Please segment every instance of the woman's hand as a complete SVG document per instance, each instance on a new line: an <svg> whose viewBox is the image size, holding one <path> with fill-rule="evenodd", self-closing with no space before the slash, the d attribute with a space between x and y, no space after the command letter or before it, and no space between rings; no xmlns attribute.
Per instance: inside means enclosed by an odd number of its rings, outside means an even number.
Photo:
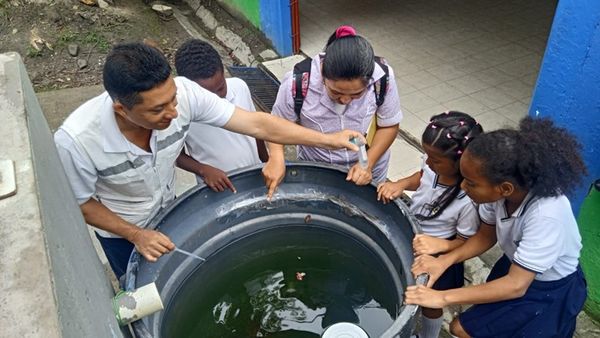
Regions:
<svg viewBox="0 0 600 338"><path fill-rule="evenodd" d="M285 165L285 160L276 158L275 156L271 156L262 169L263 177L266 186L268 190L267 193L267 200L270 201L278 186L284 178L286 170Z"/></svg>
<svg viewBox="0 0 600 338"><path fill-rule="evenodd" d="M346 178L347 181L353 181L357 185L366 185L370 183L372 179L372 172L370 168L364 168L358 163L357 163L351 167Z"/></svg>
<svg viewBox="0 0 600 338"><path fill-rule="evenodd" d="M432 255L448 251L448 241L444 239L434 237L422 234L416 234L413 240L413 250L416 255L421 255L423 254Z"/></svg>
<svg viewBox="0 0 600 338"><path fill-rule="evenodd" d="M384 204L386 204L402 195L405 189L404 184L400 181L395 182L387 182L380 184L377 188L377 201L382 200Z"/></svg>

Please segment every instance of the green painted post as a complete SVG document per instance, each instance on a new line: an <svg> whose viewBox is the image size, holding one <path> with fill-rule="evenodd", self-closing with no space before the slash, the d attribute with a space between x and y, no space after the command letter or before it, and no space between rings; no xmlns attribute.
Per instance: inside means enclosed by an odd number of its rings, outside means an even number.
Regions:
<svg viewBox="0 0 600 338"><path fill-rule="evenodd" d="M583 269L586 277L588 289L588 298L585 304L584 310L596 323L600 323L600 178L592 186L581 207L578 219L579 228L582 236L583 247L580 260Z"/></svg>

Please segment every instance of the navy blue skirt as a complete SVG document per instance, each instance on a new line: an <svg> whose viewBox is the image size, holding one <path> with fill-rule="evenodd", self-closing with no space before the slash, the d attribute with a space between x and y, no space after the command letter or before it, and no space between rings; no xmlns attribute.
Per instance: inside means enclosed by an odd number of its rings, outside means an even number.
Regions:
<svg viewBox="0 0 600 338"><path fill-rule="evenodd" d="M464 286L464 265L461 261L461 263L454 264L447 269L438 279L433 285L432 288L436 290L447 290L451 289L460 288Z"/></svg>
<svg viewBox="0 0 600 338"><path fill-rule="evenodd" d="M575 329L576 317L582 309L587 295L585 278L579 266L577 271L559 280L549 282L533 281L523 297L515 299L486 304L474 305L459 316L459 321L466 332L472 337L544 337L572 337ZM504 255L496 263L487 279L488 282L506 275L512 262Z"/></svg>

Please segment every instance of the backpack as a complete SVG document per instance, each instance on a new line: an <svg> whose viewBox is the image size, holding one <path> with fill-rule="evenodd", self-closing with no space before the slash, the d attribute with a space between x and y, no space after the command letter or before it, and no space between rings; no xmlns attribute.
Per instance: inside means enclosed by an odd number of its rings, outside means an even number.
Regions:
<svg viewBox="0 0 600 338"><path fill-rule="evenodd" d="M294 111L299 120L303 103L308 91L310 76L312 60L311 58L307 58L294 65L292 81L292 95L294 99ZM385 73L383 77L375 82L374 87L374 92L377 107L380 107L384 103L387 86L389 79L389 69L383 57L375 56L375 62L382 68ZM371 122L366 136L368 145L370 145L373 139L376 128L376 113ZM301 90L297 90L297 88L301 88Z"/></svg>

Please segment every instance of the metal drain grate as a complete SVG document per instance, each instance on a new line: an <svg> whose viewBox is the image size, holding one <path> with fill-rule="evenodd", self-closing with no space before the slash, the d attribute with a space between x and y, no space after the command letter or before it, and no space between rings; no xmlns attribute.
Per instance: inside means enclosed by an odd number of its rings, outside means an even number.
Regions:
<svg viewBox="0 0 600 338"><path fill-rule="evenodd" d="M276 98L279 87L279 81L277 80L265 71L260 68L252 67L244 67L232 66L227 68L229 72L232 76L240 78L246 82L249 87L252 97L258 110L267 112L271 112L273 106Z"/></svg>

